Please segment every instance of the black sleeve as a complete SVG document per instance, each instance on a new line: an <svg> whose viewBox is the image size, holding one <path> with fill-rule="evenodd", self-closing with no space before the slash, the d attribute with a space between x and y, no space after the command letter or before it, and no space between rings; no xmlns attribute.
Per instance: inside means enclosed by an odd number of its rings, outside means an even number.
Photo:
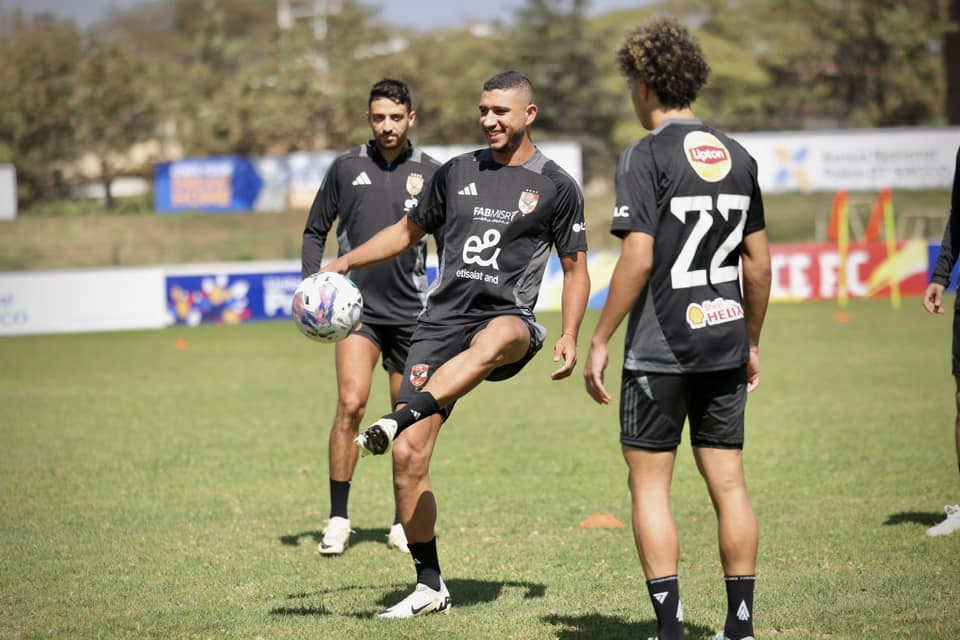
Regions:
<svg viewBox="0 0 960 640"><path fill-rule="evenodd" d="M750 210L746 212L747 218L743 234L745 236L765 228L765 215L761 191L757 177L758 171L756 161L750 156L751 176L753 183L753 194L751 198Z"/></svg>
<svg viewBox="0 0 960 640"><path fill-rule="evenodd" d="M340 201L339 184L336 176L340 161L336 160L330 166L322 184L316 195L309 214L303 234L301 261L301 271L304 278L320 270L322 264L325 244L328 232L337 216Z"/></svg>
<svg viewBox="0 0 960 640"><path fill-rule="evenodd" d="M958 149L952 191L950 216L942 239L940 251L934 270L930 281L948 287L950 282L952 271L960 251L960 149Z"/></svg>

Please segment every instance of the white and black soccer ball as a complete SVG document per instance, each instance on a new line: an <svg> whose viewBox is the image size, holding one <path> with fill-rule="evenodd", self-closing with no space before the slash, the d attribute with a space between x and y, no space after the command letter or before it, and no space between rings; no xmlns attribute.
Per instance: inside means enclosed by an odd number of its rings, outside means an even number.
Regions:
<svg viewBox="0 0 960 640"><path fill-rule="evenodd" d="M297 327L303 335L313 340L323 342L336 342L350 335L359 323L363 305L361 292L353 282L345 276L335 273L318 272L307 277L299 284L294 294L292 304L292 314Z"/></svg>

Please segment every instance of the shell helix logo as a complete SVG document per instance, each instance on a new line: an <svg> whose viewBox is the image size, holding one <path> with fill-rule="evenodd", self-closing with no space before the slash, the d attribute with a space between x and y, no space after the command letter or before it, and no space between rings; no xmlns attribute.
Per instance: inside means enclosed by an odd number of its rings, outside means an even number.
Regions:
<svg viewBox="0 0 960 640"><path fill-rule="evenodd" d="M744 315L742 307L737 301L720 298L716 299L700 303L689 303L686 312L686 320L691 329L695 330L710 326L731 322L742 319Z"/></svg>
<svg viewBox="0 0 960 640"><path fill-rule="evenodd" d="M732 167L731 156L724 144L714 135L705 131L692 131L684 137L684 146L685 156L688 162L701 179L708 182L719 182L729 173Z"/></svg>

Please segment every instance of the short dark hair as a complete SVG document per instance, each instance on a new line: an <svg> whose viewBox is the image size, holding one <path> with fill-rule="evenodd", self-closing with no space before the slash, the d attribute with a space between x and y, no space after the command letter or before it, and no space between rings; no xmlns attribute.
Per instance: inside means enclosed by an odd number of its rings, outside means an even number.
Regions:
<svg viewBox="0 0 960 640"><path fill-rule="evenodd" d="M483 91L519 89L523 89L529 91L531 104L533 101L533 87L528 77L520 72L513 70L507 70L493 76L484 83L483 87Z"/></svg>
<svg viewBox="0 0 960 640"><path fill-rule="evenodd" d="M406 105L408 111L412 111L412 99L410 90L405 82L396 79L386 78L374 84L370 91L368 102L368 109L375 99L383 98L388 99L400 104Z"/></svg>
<svg viewBox="0 0 960 640"><path fill-rule="evenodd" d="M658 17L642 23L627 34L617 53L621 73L630 79L642 81L652 88L664 107L673 108L688 108L696 98L706 82L711 69L698 42L685 27L672 17Z"/></svg>

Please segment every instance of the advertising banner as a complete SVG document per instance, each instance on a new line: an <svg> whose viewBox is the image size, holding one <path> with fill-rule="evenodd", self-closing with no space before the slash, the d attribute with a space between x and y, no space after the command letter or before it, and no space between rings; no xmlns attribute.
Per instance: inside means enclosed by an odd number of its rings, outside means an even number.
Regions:
<svg viewBox="0 0 960 640"><path fill-rule="evenodd" d="M104 269L100 270L0 273L0 336L55 333L162 328L165 324L163 297L164 275L162 269Z"/></svg>
<svg viewBox="0 0 960 640"><path fill-rule="evenodd" d="M197 211L212 213L229 212L251 212L264 184L250 160L240 158L224 157L204 159L188 159L155 165L155 207L158 213L171 213Z"/></svg>
<svg viewBox="0 0 960 640"><path fill-rule="evenodd" d="M879 191L883 189L951 189L956 153L960 143L960 127L928 128L907 128L813 131L769 133L746 133L733 135L757 161L760 187L766 193L826 191Z"/></svg>

